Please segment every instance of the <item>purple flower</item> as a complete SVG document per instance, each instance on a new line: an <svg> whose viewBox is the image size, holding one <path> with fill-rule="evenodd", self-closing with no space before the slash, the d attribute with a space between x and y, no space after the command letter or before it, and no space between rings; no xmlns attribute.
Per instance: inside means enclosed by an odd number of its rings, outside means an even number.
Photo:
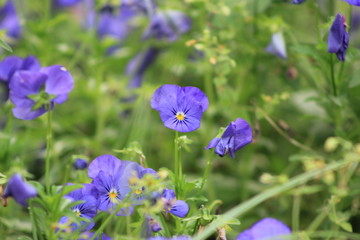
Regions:
<svg viewBox="0 0 360 240"><path fill-rule="evenodd" d="M76 170L79 170L84 169L88 166L88 162L87 161L83 159L77 158L74 163L73 166Z"/></svg>
<svg viewBox="0 0 360 240"><path fill-rule="evenodd" d="M149 26L145 32L143 36L144 39L153 38L161 39L165 39L170 42L177 40L181 34L186 33L191 27L191 20L183 13L179 11L173 10L169 10L165 11L159 12L152 17L151 22Z"/></svg>
<svg viewBox="0 0 360 240"><path fill-rule="evenodd" d="M153 0L122 0L121 2L123 5L132 6L140 10L146 14L150 16L155 12L157 5L156 7L156 2Z"/></svg>
<svg viewBox="0 0 360 240"><path fill-rule="evenodd" d="M162 230L162 228L158 222L152 218L150 218L152 217L148 218L148 223L150 228L152 232L160 232L158 231Z"/></svg>
<svg viewBox="0 0 360 240"><path fill-rule="evenodd" d="M0 81L6 82L10 82L11 77L12 77L15 72L21 70L38 71L41 67L41 66L36 57L32 56L29 56L23 59L17 56L9 56L5 58L0 62Z"/></svg>
<svg viewBox="0 0 360 240"><path fill-rule="evenodd" d="M195 87L181 87L179 86L166 84L157 89L154 93L151 100L151 107L156 110L159 111L161 120L163 121L165 126L171 129L181 132L188 132L196 130L200 127L200 121L202 114L208 107L209 102L207 96L199 89Z"/></svg>
<svg viewBox="0 0 360 240"><path fill-rule="evenodd" d="M265 50L270 53L285 59L287 58L286 48L285 43L282 32L279 32L274 34L273 33L271 41Z"/></svg>
<svg viewBox="0 0 360 240"><path fill-rule="evenodd" d="M306 0L292 0L292 4L300 4L304 2Z"/></svg>
<svg viewBox="0 0 360 240"><path fill-rule="evenodd" d="M328 38L328 52L332 53L336 53L337 57L339 61L344 61L345 59L346 50L347 50L349 42L349 36L346 30L347 25L346 22L345 17L339 13L336 16L334 21L330 29L329 35Z"/></svg>
<svg viewBox="0 0 360 240"><path fill-rule="evenodd" d="M150 65L154 62L160 51L160 50L156 48L151 47L145 51L138 54L128 63L126 71L126 74L131 77L131 79L129 83L129 87L132 88L137 88L141 86L142 82L143 75Z"/></svg>
<svg viewBox="0 0 360 240"><path fill-rule="evenodd" d="M71 208L74 213L79 217L85 218L91 221L90 222L86 221L82 221L80 226L75 223L71 223L72 230L75 230L81 226L82 230L90 230L95 224L92 218L96 216L97 212L98 202L98 194L97 190L94 185L90 184L84 184L84 187L73 191L66 195L65 198L69 199L71 202L80 201L84 201L83 203L76 205ZM60 223L65 224L70 220L65 216L60 219Z"/></svg>
<svg viewBox="0 0 360 240"><path fill-rule="evenodd" d="M88 240L92 238L95 233L89 232L85 232L81 233L78 239L79 240ZM110 240L113 238L111 238L104 234L103 233L101 239L104 240ZM99 238L99 236L98 236L94 238L94 240L98 240Z"/></svg>
<svg viewBox="0 0 360 240"><path fill-rule="evenodd" d="M163 192L161 199L164 205L164 208L166 212L169 212L174 215L178 217L183 218L186 216L189 211L189 207L187 203L185 201L179 200L176 199L176 196L174 191L170 189L165 189Z"/></svg>
<svg viewBox="0 0 360 240"><path fill-rule="evenodd" d="M250 228L241 233L236 239L237 240L257 240L276 239L273 237L284 235L288 235L292 234L290 228L283 223L275 219L271 218L264 218L258 222Z"/></svg>
<svg viewBox="0 0 360 240"><path fill-rule="evenodd" d="M14 174L9 180L2 197L5 198L12 197L14 198L16 202L25 207L28 206L28 202L27 204L29 198L32 198L37 196L37 190L31 185L23 181L22 175L18 174Z"/></svg>
<svg viewBox="0 0 360 240"><path fill-rule="evenodd" d="M360 6L360 0L342 0L345 1L350 4L352 5L359 6Z"/></svg>
<svg viewBox="0 0 360 240"><path fill-rule="evenodd" d="M141 167L138 163L127 161L122 161L111 155L102 155L93 160L93 161L88 168L88 176L93 179L93 183L99 192L99 210L104 211L113 212L119 203L121 203L131 190L130 178L134 177L141 178L148 174L156 174L155 170ZM128 209L122 209L116 214L120 216L131 214L132 212L132 206ZM141 199L142 189L137 190L133 200L137 200Z"/></svg>
<svg viewBox="0 0 360 240"><path fill-rule="evenodd" d="M12 0L7 0L3 7L0 10L0 29L5 29L6 31L7 36L11 37L16 39L20 37L21 31L20 21L16 11L15 5Z"/></svg>
<svg viewBox="0 0 360 240"><path fill-rule="evenodd" d="M70 73L63 67L58 65L42 68L38 71L16 71L12 77L9 85L10 91L10 98L15 106L13 113L16 118L27 120L32 120L42 115L48 111L50 107L53 108L55 103L60 104L66 101L69 92L72 90L74 82Z"/></svg>
<svg viewBox="0 0 360 240"><path fill-rule="evenodd" d="M70 7L75 5L79 3L80 2L82 1L80 0L54 0L56 5L60 7Z"/></svg>
<svg viewBox="0 0 360 240"><path fill-rule="evenodd" d="M109 36L117 39L122 40L127 37L131 29L130 20L137 15L136 9L135 9L130 6L122 4L120 7L116 8L109 5L102 8L100 12L99 17L97 28L97 34L101 39L107 36Z"/></svg>
<svg viewBox="0 0 360 240"><path fill-rule="evenodd" d="M252 142L252 130L248 122L244 119L238 118L235 122L231 122L226 128L224 132L221 137L217 137L212 140L205 149L210 149L215 147L215 153L222 157L228 153L232 158L235 158L235 152L237 151L246 145Z"/></svg>

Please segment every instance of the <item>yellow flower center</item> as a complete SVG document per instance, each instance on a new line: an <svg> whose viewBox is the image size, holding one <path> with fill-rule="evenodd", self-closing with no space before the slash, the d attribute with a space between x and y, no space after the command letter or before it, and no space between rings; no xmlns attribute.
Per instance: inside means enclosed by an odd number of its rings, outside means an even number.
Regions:
<svg viewBox="0 0 360 240"><path fill-rule="evenodd" d="M80 217L81 214L79 209L75 209L73 210L77 217Z"/></svg>
<svg viewBox="0 0 360 240"><path fill-rule="evenodd" d="M111 189L108 194L109 197L111 202L115 203L119 200L117 198L118 192L116 190L112 189Z"/></svg>
<svg viewBox="0 0 360 240"><path fill-rule="evenodd" d="M136 194L138 195L142 193L142 190L140 189L136 189L135 191L135 195Z"/></svg>
<svg viewBox="0 0 360 240"><path fill-rule="evenodd" d="M186 115L182 112L177 112L176 115L176 119L182 121L180 120L184 120L185 116Z"/></svg>

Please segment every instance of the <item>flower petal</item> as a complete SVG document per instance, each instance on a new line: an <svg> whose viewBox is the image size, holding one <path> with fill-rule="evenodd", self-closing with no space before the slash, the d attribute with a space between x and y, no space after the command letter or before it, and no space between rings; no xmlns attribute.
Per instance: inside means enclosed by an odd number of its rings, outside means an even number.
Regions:
<svg viewBox="0 0 360 240"><path fill-rule="evenodd" d="M169 212L178 217L183 218L186 216L189 210L189 206L188 205L185 201L179 200L177 200L172 206L171 210Z"/></svg>
<svg viewBox="0 0 360 240"><path fill-rule="evenodd" d="M54 65L52 66L46 67L41 69L40 72L45 73L48 77L47 81L46 82L45 91L50 94L59 95L65 94L69 93L72 89L74 84L74 81L70 73L63 67L59 65Z"/></svg>

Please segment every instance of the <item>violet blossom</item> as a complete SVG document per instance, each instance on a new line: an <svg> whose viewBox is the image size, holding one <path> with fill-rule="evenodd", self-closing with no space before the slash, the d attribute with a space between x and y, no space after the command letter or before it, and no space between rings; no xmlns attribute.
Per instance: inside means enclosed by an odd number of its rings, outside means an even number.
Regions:
<svg viewBox="0 0 360 240"><path fill-rule="evenodd" d="M209 145L205 149L215 148L215 153L222 157L228 153L232 158L235 158L235 152L237 151L246 145L252 142L252 130L248 122L243 119L239 118L235 121L230 123L226 128L221 137L217 137L210 141Z"/></svg>

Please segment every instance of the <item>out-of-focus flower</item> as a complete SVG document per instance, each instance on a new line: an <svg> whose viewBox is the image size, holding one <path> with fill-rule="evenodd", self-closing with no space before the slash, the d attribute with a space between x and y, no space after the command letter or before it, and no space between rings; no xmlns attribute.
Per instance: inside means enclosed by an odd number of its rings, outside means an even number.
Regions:
<svg viewBox="0 0 360 240"><path fill-rule="evenodd" d="M283 37L283 33L282 32L278 32L274 34L273 33L271 40L271 41L267 47L264 49L268 52L275 55L280 57L284 59L288 58L287 57L285 42Z"/></svg>
<svg viewBox="0 0 360 240"><path fill-rule="evenodd" d="M336 53L337 57L339 61L344 61L349 42L349 36L346 30L347 25L346 22L345 18L342 14L338 13L335 18L330 30L328 38L328 52L332 53Z"/></svg>
<svg viewBox="0 0 360 240"><path fill-rule="evenodd" d="M72 16L72 18L81 23L84 29L93 29L95 26L96 17L95 4L94 0L54 0L54 7L59 8L70 8L70 12Z"/></svg>
<svg viewBox="0 0 360 240"><path fill-rule="evenodd" d="M99 18L97 26L97 33L100 38L108 37L112 37L122 41L129 33L132 28L130 24L130 20L137 15L137 11L130 6L122 4L120 7L114 7L109 5L102 8L99 14Z"/></svg>
<svg viewBox="0 0 360 240"><path fill-rule="evenodd" d="M98 202L98 194L97 190L94 185L90 184L84 184L84 187L73 191L66 195L65 198L69 199L71 202L80 201L84 201L83 203L76 205L71 208L74 213L79 217L85 218L91 221L84 221L81 222L81 226L79 226L75 223L72 223L71 226L73 231L80 227L84 230L90 230L95 224L92 217L95 217L97 212ZM66 224L69 220L68 217L64 216L58 221L62 224Z"/></svg>
<svg viewBox="0 0 360 240"><path fill-rule="evenodd" d="M73 164L73 167L77 170L85 169L88 165L88 162L86 160L79 158L77 158Z"/></svg>
<svg viewBox="0 0 360 240"><path fill-rule="evenodd" d="M235 122L231 122L227 127L221 137L217 137L212 140L205 149L215 148L215 153L222 157L228 153L232 158L235 158L235 152L237 151L246 145L252 142L252 130L248 122L244 119L238 118Z"/></svg>
<svg viewBox="0 0 360 240"><path fill-rule="evenodd" d="M166 11L158 12L152 17L151 22L149 26L145 32L143 36L144 39L153 38L161 39L165 39L170 42L177 40L181 34L186 33L191 27L191 22L190 18L183 13L179 11L173 10L168 10Z"/></svg>
<svg viewBox="0 0 360 240"><path fill-rule="evenodd" d="M9 180L2 197L4 198L13 197L17 203L18 203L23 206L28 206L28 198L32 198L37 196L37 190L31 185L23 181L22 175L18 174L14 174Z"/></svg>
<svg viewBox="0 0 360 240"><path fill-rule="evenodd" d="M91 232L85 232L81 233L78 239L79 240L89 240L93 237L95 233ZM104 240L111 240L112 238L107 236L106 234L102 234L101 239ZM99 236L98 236L94 238L94 240L98 240L99 238Z"/></svg>
<svg viewBox="0 0 360 240"><path fill-rule="evenodd" d="M181 218L184 218L187 214L189 210L189 206L188 205L185 201L179 200L176 199L176 197L175 192L171 189L165 189L162 195L161 199L164 205L164 208L166 212L169 212L174 215Z"/></svg>
<svg viewBox="0 0 360 240"><path fill-rule="evenodd" d="M15 39L19 38L21 34L21 27L19 18L16 11L15 5L12 0L7 0L6 2L0 10L0 29L5 29L6 31L7 36L8 36Z"/></svg>
<svg viewBox="0 0 360 240"><path fill-rule="evenodd" d="M166 84L157 89L154 93L151 100L151 107L156 110L159 111L161 120L163 121L165 126L171 129L181 132L188 132L196 130L200 127L200 121L202 114L208 107L209 102L207 96L199 89L195 87L181 87L176 85L172 85Z"/></svg>
<svg viewBox="0 0 360 240"><path fill-rule="evenodd" d="M292 4L300 4L304 2L306 0L292 0Z"/></svg>
<svg viewBox="0 0 360 240"><path fill-rule="evenodd" d="M360 6L360 0L342 0L345 1L350 4L352 5L359 6Z"/></svg>
<svg viewBox="0 0 360 240"><path fill-rule="evenodd" d="M160 49L159 49L151 47L145 51L138 54L128 63L126 70L126 74L131 77L131 79L129 83L129 88L136 88L140 87L142 83L143 75L149 66L154 62L160 51Z"/></svg>
<svg viewBox="0 0 360 240"><path fill-rule="evenodd" d="M29 56L23 59L21 57L15 56L8 56L3 59L0 63L0 81L7 82L9 82L11 78L15 72L21 70L36 71L40 70L41 66L36 57L32 56Z"/></svg>
<svg viewBox="0 0 360 240"><path fill-rule="evenodd" d="M68 94L73 88L74 81L70 73L63 67L58 65L42 68L38 71L16 71L12 77L9 85L10 91L10 99L16 107L13 109L13 113L16 118L27 120L32 120L42 115L54 107L55 103L60 104L66 101Z"/></svg>
<svg viewBox="0 0 360 240"><path fill-rule="evenodd" d="M156 172L149 168L144 168L134 162L126 161L122 161L111 155L102 155L92 161L88 168L88 176L93 179L93 183L99 192L99 210L103 211L112 212L116 209L117 205L130 193L131 189L130 178L135 177L141 179L147 174L156 174ZM122 209L116 214L119 216L128 215L132 213L132 206L128 209ZM134 193L141 198L142 189L140 189ZM134 196L134 200L138 200L138 196Z"/></svg>
<svg viewBox="0 0 360 240"><path fill-rule="evenodd" d="M158 222L152 218L149 219L149 224L152 232L160 232L158 231L162 230L162 228Z"/></svg>
<svg viewBox="0 0 360 240"><path fill-rule="evenodd" d="M275 238L281 240L280 236L284 235L288 235L292 234L290 228L280 221L273 218L265 218L259 221L250 228L246 230L239 235L237 236L236 240L257 240L276 239L273 237L279 236L279 238Z"/></svg>
<svg viewBox="0 0 360 240"><path fill-rule="evenodd" d="M54 1L57 6L64 7L70 7L75 5L82 1L83 0L54 0Z"/></svg>
<svg viewBox="0 0 360 240"><path fill-rule="evenodd" d="M124 5L132 6L139 9L140 10L146 14L150 16L152 16L156 9L156 2L153 0L123 0L120 2Z"/></svg>

